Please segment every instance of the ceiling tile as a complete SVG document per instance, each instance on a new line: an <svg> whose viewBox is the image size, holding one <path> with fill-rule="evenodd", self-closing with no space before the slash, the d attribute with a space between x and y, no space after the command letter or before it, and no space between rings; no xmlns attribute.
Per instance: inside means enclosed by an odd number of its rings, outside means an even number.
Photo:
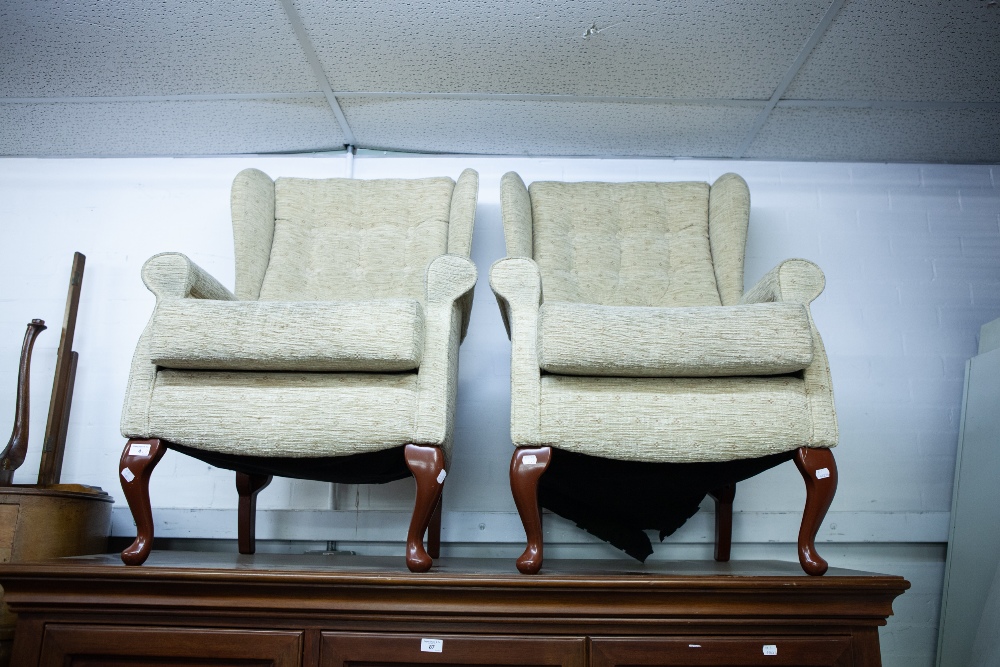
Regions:
<svg viewBox="0 0 1000 667"><path fill-rule="evenodd" d="M829 5L829 0L763 0L723 3L713 0L608 2L604 0L515 1L455 0L370 0L332 3L325 0L296 0L296 5L333 89L360 92L455 92L740 99L768 99ZM598 33L584 39L586 29L596 25Z"/></svg>
<svg viewBox="0 0 1000 667"><path fill-rule="evenodd" d="M320 90L279 2L272 0L171 0L153 3L124 0L85 0L70 2L27 0L4 0L0 5L0 88L4 97L112 96L288 92Z"/></svg>
<svg viewBox="0 0 1000 667"><path fill-rule="evenodd" d="M979 0L853 0L843 7L784 95L786 99L1000 102L1000 7L996 2Z"/></svg>
<svg viewBox="0 0 1000 667"><path fill-rule="evenodd" d="M408 151L526 155L606 155L728 157L734 154L759 111L756 107L738 107L628 103L518 101L354 97L339 100L360 146Z"/></svg>
<svg viewBox="0 0 1000 667"><path fill-rule="evenodd" d="M761 159L919 162L1000 163L1000 110L969 109L929 110L834 108L792 108L778 107L771 114L744 157Z"/></svg>
<svg viewBox="0 0 1000 667"><path fill-rule="evenodd" d="M0 132L0 155L61 157L103 156L197 155L283 152L341 149L344 143L338 124L325 100L225 100L217 101L81 103L73 104L0 104L0 128L17 128L17 132Z"/></svg>

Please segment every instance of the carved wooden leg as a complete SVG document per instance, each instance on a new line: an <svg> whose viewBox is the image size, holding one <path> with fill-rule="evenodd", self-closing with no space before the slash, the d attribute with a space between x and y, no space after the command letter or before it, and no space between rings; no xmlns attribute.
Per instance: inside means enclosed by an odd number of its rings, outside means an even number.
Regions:
<svg viewBox="0 0 1000 667"><path fill-rule="evenodd" d="M137 536L133 543L120 554L125 565L140 565L147 559L152 547L154 531L149 494L149 480L153 470L168 448L165 443L158 439L130 439L126 444L120 460L120 482L137 528Z"/></svg>
<svg viewBox="0 0 1000 667"><path fill-rule="evenodd" d="M836 492L838 475L834 458L830 449L800 447L796 452L794 461L805 482L807 495L798 540L799 563L808 575L822 575L827 571L828 563L816 553L815 538L821 524L824 519Z"/></svg>
<svg viewBox="0 0 1000 667"><path fill-rule="evenodd" d="M732 536L733 502L735 496L736 484L730 484L709 492L715 502L715 561L726 562L730 561Z"/></svg>
<svg viewBox="0 0 1000 667"><path fill-rule="evenodd" d="M527 545L525 550L516 562L517 569L524 574L537 574L542 566L543 556L543 542L541 513L538 501L538 486L539 480L548 467L553 453L551 447L517 448L512 458L510 470L510 480L513 497L525 530Z"/></svg>
<svg viewBox="0 0 1000 667"><path fill-rule="evenodd" d="M407 444L404 450L405 460L416 481L416 499L407 537L406 562L411 572L424 572L430 569L433 560L424 547L423 540L432 516L441 496L445 476L443 451L438 447Z"/></svg>
<svg viewBox="0 0 1000 667"><path fill-rule="evenodd" d="M434 511L431 517L427 534L427 550L432 559L438 559L440 556L440 545L441 527L443 504L443 488L442 493L439 497Z"/></svg>
<svg viewBox="0 0 1000 667"><path fill-rule="evenodd" d="M255 529L256 499L259 492L271 483L272 475L245 473L236 471L236 486L239 497L238 512L238 546L240 554L255 554Z"/></svg>

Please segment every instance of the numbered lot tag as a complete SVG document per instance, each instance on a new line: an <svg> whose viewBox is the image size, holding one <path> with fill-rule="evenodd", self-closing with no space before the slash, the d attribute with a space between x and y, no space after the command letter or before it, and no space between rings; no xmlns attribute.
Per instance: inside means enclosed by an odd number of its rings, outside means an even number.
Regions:
<svg viewBox="0 0 1000 667"><path fill-rule="evenodd" d="M421 641L421 651L424 652L443 653L443 640L439 639L423 638Z"/></svg>
<svg viewBox="0 0 1000 667"><path fill-rule="evenodd" d="M776 645L763 645L763 655L777 655L777 649Z"/></svg>
<svg viewBox="0 0 1000 667"><path fill-rule="evenodd" d="M133 472L127 467L122 470L120 474L127 481L125 482L130 482L134 480L135 476Z"/></svg>
<svg viewBox="0 0 1000 667"><path fill-rule="evenodd" d="M129 448L129 456L141 456L146 457L150 455L150 444L146 443L132 443Z"/></svg>
<svg viewBox="0 0 1000 667"><path fill-rule="evenodd" d="M536 455L525 455L522 460L524 465L536 465L538 461Z"/></svg>
<svg viewBox="0 0 1000 667"><path fill-rule="evenodd" d="M817 470L816 473L816 478L821 479L830 478L830 473L829 469L824 467Z"/></svg>

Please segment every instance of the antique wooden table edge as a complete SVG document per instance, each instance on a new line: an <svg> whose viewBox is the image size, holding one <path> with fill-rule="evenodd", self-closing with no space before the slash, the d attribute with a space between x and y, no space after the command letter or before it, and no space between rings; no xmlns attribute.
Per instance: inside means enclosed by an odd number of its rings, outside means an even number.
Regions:
<svg viewBox="0 0 1000 667"><path fill-rule="evenodd" d="M401 558L212 554L156 551L142 567L125 567L115 554L0 565L0 581L11 609L20 616L13 651L24 665L33 665L63 637L113 636L107 632L186 634L245 632L247 637L280 631L300 636L307 665L319 664L320 644L337 636L441 636L480 641L490 637L607 638L633 641L643 637L770 637L835 638L852 646L853 664L878 664L878 629L892 613L892 601L910 586L903 577L832 569L823 577L806 577L795 562L660 562L643 565L627 561L548 561L541 575L519 575L510 560L441 559L429 573L410 574Z"/></svg>

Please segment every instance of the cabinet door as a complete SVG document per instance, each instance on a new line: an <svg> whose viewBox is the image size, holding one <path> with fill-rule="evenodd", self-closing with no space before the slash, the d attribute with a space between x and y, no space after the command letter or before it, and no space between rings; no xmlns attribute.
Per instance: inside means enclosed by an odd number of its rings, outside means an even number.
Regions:
<svg viewBox="0 0 1000 667"><path fill-rule="evenodd" d="M152 667L184 665L188 667L300 667L304 633L296 631L235 630L217 629L124 627L52 624L44 629L40 667Z"/></svg>
<svg viewBox="0 0 1000 667"><path fill-rule="evenodd" d="M499 665L582 667L586 664L586 638L493 636L481 635L428 635L345 633L328 632L321 635L321 667L399 667L409 665Z"/></svg>
<svg viewBox="0 0 1000 667"><path fill-rule="evenodd" d="M737 667L765 665L776 666L815 667L827 666L846 667L853 665L850 636L826 637L765 637L761 639L720 637L660 638L593 638L591 646L591 667L658 666L716 666Z"/></svg>

